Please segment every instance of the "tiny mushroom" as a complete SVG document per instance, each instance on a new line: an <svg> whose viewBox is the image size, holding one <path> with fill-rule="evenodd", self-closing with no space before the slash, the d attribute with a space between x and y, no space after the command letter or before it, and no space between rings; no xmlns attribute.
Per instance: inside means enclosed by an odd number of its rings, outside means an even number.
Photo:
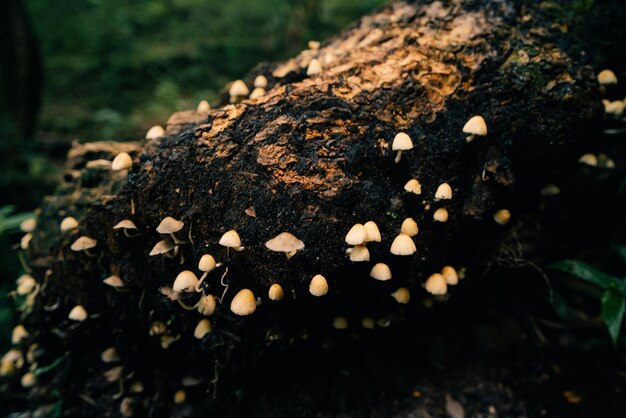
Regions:
<svg viewBox="0 0 626 418"><path fill-rule="evenodd" d="M230 103L237 103L250 94L249 90L246 84L241 80L235 80L231 85L229 89Z"/></svg>
<svg viewBox="0 0 626 418"><path fill-rule="evenodd" d="M370 255L369 251L365 245L356 245L352 250L349 255L350 261L354 262L358 262L369 261L370 259Z"/></svg>
<svg viewBox="0 0 626 418"><path fill-rule="evenodd" d="M378 227L375 222L371 221L369 221L364 224L364 229L365 227L367 237L366 241L369 242L381 242L382 238Z"/></svg>
<svg viewBox="0 0 626 418"><path fill-rule="evenodd" d="M435 194L435 199L436 201L443 200L448 200L452 198L452 191L451 186L447 183L443 183L438 186L438 187Z"/></svg>
<svg viewBox="0 0 626 418"><path fill-rule="evenodd" d="M269 250L277 252L281 252L285 253L288 259L294 256L297 252L301 250L305 247L304 243L289 232L282 232L275 237L266 242L265 245Z"/></svg>
<svg viewBox="0 0 626 418"><path fill-rule="evenodd" d="M31 275L27 274L23 274L18 278L16 282L17 286L16 292L19 296L23 296L29 294L36 288L37 284L36 280Z"/></svg>
<svg viewBox="0 0 626 418"><path fill-rule="evenodd" d="M251 99L255 99L261 97L265 95L265 91L263 88L257 87L251 93L249 97Z"/></svg>
<svg viewBox="0 0 626 418"><path fill-rule="evenodd" d="M314 296L320 297L327 294L329 287L327 281L323 275L317 274L311 280L309 286L309 292Z"/></svg>
<svg viewBox="0 0 626 418"><path fill-rule="evenodd" d="M76 252L83 251L89 256L93 256L94 255L88 251L93 248L97 246L97 240L94 239L87 236L81 236L70 246L71 250Z"/></svg>
<svg viewBox="0 0 626 418"><path fill-rule="evenodd" d="M70 231L75 229L78 228L79 224L77 220L73 217L69 216L71 217L66 217L61 221L60 226L60 230L63 232Z"/></svg>
<svg viewBox="0 0 626 418"><path fill-rule="evenodd" d="M268 292L268 296L270 300L274 301L278 301L282 300L284 296L284 292L280 284L276 283L273 283L270 287Z"/></svg>
<svg viewBox="0 0 626 418"><path fill-rule="evenodd" d="M12 331L11 340L12 344L19 344L23 339L28 337L29 335L25 328L22 324L18 324L20 325L15 326Z"/></svg>
<svg viewBox="0 0 626 418"><path fill-rule="evenodd" d="M152 127L147 131L145 139L151 140L154 139L158 138L164 135L165 134L165 130L160 126L156 125Z"/></svg>
<svg viewBox="0 0 626 418"><path fill-rule="evenodd" d="M208 254L204 254L201 258L198 265L198 269L203 272L201 277L196 286L196 291L199 292L201 291L201 286L203 282L210 272L216 268L221 267L222 263L217 263L212 255Z"/></svg>
<svg viewBox="0 0 626 418"><path fill-rule="evenodd" d="M376 263L371 270L369 276L377 280L384 281L390 280L392 278L392 274L390 268L386 264L382 263Z"/></svg>
<svg viewBox="0 0 626 418"><path fill-rule="evenodd" d="M117 361L120 359L116 348L114 347L110 347L106 349L101 353L101 360L105 363L112 363Z"/></svg>
<svg viewBox="0 0 626 418"><path fill-rule="evenodd" d="M208 334L211 330L212 329L210 321L207 319L203 319L198 322L198 323L195 328L194 333L194 337L197 339L201 339Z"/></svg>
<svg viewBox="0 0 626 418"><path fill-rule="evenodd" d="M419 195L422 193L421 185L417 179L411 179L405 184L404 189L405 191Z"/></svg>
<svg viewBox="0 0 626 418"><path fill-rule="evenodd" d="M391 295L398 303L403 304L408 304L410 300L410 292L408 288L404 287L400 287L394 292Z"/></svg>
<svg viewBox="0 0 626 418"><path fill-rule="evenodd" d="M27 250L29 247L30 243L31 239L32 241L33 235L32 233L27 233L21 238L20 243L20 248L23 250Z"/></svg>
<svg viewBox="0 0 626 418"><path fill-rule="evenodd" d="M345 238L345 242L350 245L360 245L367 241L368 237L367 231L364 226L365 225L359 224L355 224L348 232Z"/></svg>
<svg viewBox="0 0 626 418"><path fill-rule="evenodd" d="M366 329L373 329L375 326L375 322L373 318L369 317L363 317L361 321L361 326Z"/></svg>
<svg viewBox="0 0 626 418"><path fill-rule="evenodd" d="M449 215L447 209L443 208L439 208L434 212L433 217L434 221L444 223L448 221L448 217Z"/></svg>
<svg viewBox="0 0 626 418"><path fill-rule="evenodd" d="M338 316L333 319L333 328L340 330L344 330L348 328L348 322L346 318L342 316Z"/></svg>
<svg viewBox="0 0 626 418"><path fill-rule="evenodd" d="M404 233L400 233L394 240L391 245L390 252L395 255L404 256L412 255L416 252L416 248L415 244L410 236Z"/></svg>
<svg viewBox="0 0 626 418"><path fill-rule="evenodd" d="M578 161L580 163L595 167L596 166L598 165L598 159L595 154L588 153L581 156Z"/></svg>
<svg viewBox="0 0 626 418"><path fill-rule="evenodd" d="M447 293L447 284L443 275L438 273L434 273L426 281L424 285L425 289L430 293L434 295L443 295Z"/></svg>
<svg viewBox="0 0 626 418"><path fill-rule="evenodd" d="M499 209L493 216L494 221L500 225L506 225L509 221L511 217L511 214L509 210L505 209Z"/></svg>
<svg viewBox="0 0 626 418"><path fill-rule="evenodd" d="M413 218L406 218L403 222L401 226L401 231L402 233L407 235L410 237L416 236L417 235L419 230L418 227L417 223L415 222Z"/></svg>
<svg viewBox="0 0 626 418"><path fill-rule="evenodd" d="M402 151L409 150L413 148L413 144L411 139L408 134L404 133L405 132L401 132L396 134L393 140L392 145L392 151L398 151L397 155L395 159L395 163L399 163L401 159Z"/></svg>
<svg viewBox="0 0 626 418"><path fill-rule="evenodd" d="M20 382L23 388L30 388L36 384L36 378L35 374L31 372L26 372L22 377Z"/></svg>
<svg viewBox="0 0 626 418"><path fill-rule="evenodd" d="M209 294L200 298L197 309L200 314L207 316L209 316L213 314L216 308L216 299L214 296Z"/></svg>
<svg viewBox="0 0 626 418"><path fill-rule="evenodd" d="M232 248L237 251L242 251L246 248L242 246L239 234L234 230L230 230L223 234L219 241L219 244L229 249Z"/></svg>
<svg viewBox="0 0 626 418"><path fill-rule="evenodd" d="M240 316L246 316L251 314L255 312L256 308L256 299L253 293L250 289L241 289L235 296L231 302L230 308L233 313Z"/></svg>
<svg viewBox="0 0 626 418"><path fill-rule="evenodd" d="M472 117L467 121L462 130L465 133L470 134L466 138L466 142L471 142L475 137L476 135L481 136L487 136L487 127L485 121L481 115L477 115Z"/></svg>
<svg viewBox="0 0 626 418"><path fill-rule="evenodd" d="M68 318L75 321L81 322L87 319L88 315L86 310L85 309L82 305L77 305L72 308L72 309L68 315Z"/></svg>
<svg viewBox="0 0 626 418"><path fill-rule="evenodd" d="M103 283L112 287L116 289L122 288L126 285L125 284L121 278L116 275L112 275L103 280Z"/></svg>
<svg viewBox="0 0 626 418"><path fill-rule="evenodd" d="M253 84L255 88L261 88L265 89L267 87L268 83L268 82L267 78L263 75L258 75L255 79Z"/></svg>
<svg viewBox="0 0 626 418"><path fill-rule="evenodd" d="M186 393L183 389L179 389L179 390L175 392L174 396L174 400L173 398L175 404L183 404L186 400Z"/></svg>
<svg viewBox="0 0 626 418"><path fill-rule="evenodd" d="M191 270L185 270L180 273L177 276L172 287L175 292L196 292L196 286L198 283L198 278Z"/></svg>
<svg viewBox="0 0 626 418"><path fill-rule="evenodd" d="M114 171L118 171L128 169L132 166L132 159L129 154L125 152L120 152L122 153L117 154L113 160L111 164L111 169Z"/></svg>
<svg viewBox="0 0 626 418"><path fill-rule="evenodd" d="M134 415L133 400L131 397L124 397L120 403L120 405L119 410L121 415L125 417L131 417Z"/></svg>
<svg viewBox="0 0 626 418"><path fill-rule="evenodd" d="M441 272L441 274L443 277L447 285L457 285L459 280L459 277L457 272L455 268L451 266L444 266Z"/></svg>
<svg viewBox="0 0 626 418"><path fill-rule="evenodd" d="M132 221L128 219L124 219L116 224L113 228L115 230L122 229L124 235L130 238L137 236L139 234L128 232L131 231L137 231L138 228L136 226L133 221Z"/></svg>
<svg viewBox="0 0 626 418"><path fill-rule="evenodd" d="M309 63L306 72L307 76L311 76L316 75L322 72L322 66L318 59L312 59Z"/></svg>
<svg viewBox="0 0 626 418"><path fill-rule="evenodd" d="M196 112L201 113L207 113L209 112L211 108L209 102L206 100L201 100L198 104L196 111Z"/></svg>
<svg viewBox="0 0 626 418"><path fill-rule="evenodd" d="M26 219L20 223L19 227L22 232L29 233L33 232L36 228L37 222L35 218L28 218Z"/></svg>
<svg viewBox="0 0 626 418"><path fill-rule="evenodd" d="M179 244L184 243L184 241L178 240L174 234L182 229L185 223L167 215L160 223L157 227L156 231L161 234L169 234L172 238L175 244Z"/></svg>
<svg viewBox="0 0 626 418"><path fill-rule="evenodd" d="M165 239L157 242L148 255L152 256L169 253L170 251L174 250L174 256L176 255L178 247L173 242L168 239Z"/></svg>
<svg viewBox="0 0 626 418"><path fill-rule="evenodd" d="M598 73L597 78L599 84L604 85L608 85L617 84L618 80L615 74L612 70L608 69L604 69Z"/></svg>

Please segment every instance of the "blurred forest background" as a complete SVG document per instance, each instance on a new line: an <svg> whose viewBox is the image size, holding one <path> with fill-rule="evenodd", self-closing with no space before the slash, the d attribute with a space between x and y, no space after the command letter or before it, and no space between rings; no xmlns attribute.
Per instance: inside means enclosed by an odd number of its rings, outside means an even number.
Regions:
<svg viewBox="0 0 626 418"><path fill-rule="evenodd" d="M322 40L340 31L357 18L383 4L386 0L132 0L67 0L52 3L46 0L1 0L0 9L0 238L0 352L8 347L13 311L7 294L17 276L22 272L15 250L20 238L19 223L30 215L45 194L53 191L66 153L73 140L83 142L99 140L140 140L151 125L164 124L172 112L196 107L201 99L214 100L226 83L242 76L258 63L281 60L306 48L308 40Z"/></svg>

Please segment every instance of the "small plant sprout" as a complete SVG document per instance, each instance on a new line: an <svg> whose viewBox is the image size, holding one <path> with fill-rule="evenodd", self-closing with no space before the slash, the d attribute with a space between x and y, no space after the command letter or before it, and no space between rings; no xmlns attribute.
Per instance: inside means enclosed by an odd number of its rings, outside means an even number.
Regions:
<svg viewBox="0 0 626 418"><path fill-rule="evenodd" d="M186 393L183 389L179 389L179 390L175 392L174 397L173 399L175 404L183 404L186 400Z"/></svg>
<svg viewBox="0 0 626 418"><path fill-rule="evenodd" d="M346 318L342 316L338 316L333 319L332 327L338 330L344 330L348 328L348 322Z"/></svg>
<svg viewBox="0 0 626 418"><path fill-rule="evenodd" d="M134 222L128 219L124 219L116 224L113 228L115 230L122 230L125 236L129 238L135 237L139 234L137 232L133 233L132 231L137 231L138 229L134 223Z"/></svg>
<svg viewBox="0 0 626 418"><path fill-rule="evenodd" d="M282 300L284 296L284 292L280 284L276 283L273 283L270 287L268 292L268 296L270 300L274 301L278 301Z"/></svg>
<svg viewBox="0 0 626 418"><path fill-rule="evenodd" d="M390 252L395 255L402 256L406 256L414 254L416 252L416 248L415 244L410 236L401 232L394 240L391 245Z"/></svg>
<svg viewBox="0 0 626 418"><path fill-rule="evenodd" d="M441 222L444 223L448 221L448 219L449 215L447 209L443 208L439 208L434 212L433 216L433 220L437 222Z"/></svg>
<svg viewBox="0 0 626 418"><path fill-rule="evenodd" d="M579 158L578 162L589 166L596 167L598 164L598 159L595 154L588 153L583 155Z"/></svg>
<svg viewBox="0 0 626 418"><path fill-rule="evenodd" d="M175 257L178 253L178 246L168 239L165 239L158 242L152 249L148 255L152 256L164 254L171 258ZM173 251L171 256L168 254Z"/></svg>
<svg viewBox="0 0 626 418"><path fill-rule="evenodd" d="M81 322L87 319L88 315L86 310L85 309L82 305L77 305L72 308L72 309L68 315L68 318L74 321Z"/></svg>
<svg viewBox="0 0 626 418"><path fill-rule="evenodd" d="M417 179L411 179L405 184L404 189L406 191L410 193L415 193L413 194L420 195L422 192L421 185Z"/></svg>
<svg viewBox="0 0 626 418"><path fill-rule="evenodd" d="M443 183L438 186L438 187L435 194L435 200L437 201L444 200L448 200L452 198L452 190L449 184L447 183Z"/></svg>
<svg viewBox="0 0 626 418"><path fill-rule="evenodd" d="M125 284L124 282L119 276L115 275L112 275L103 280L103 283L116 289L117 290L124 288Z"/></svg>
<svg viewBox="0 0 626 418"><path fill-rule="evenodd" d="M352 250L349 255L350 261L354 262L358 262L369 261L370 259L370 255L369 251L365 245L356 245Z"/></svg>
<svg viewBox="0 0 626 418"><path fill-rule="evenodd" d="M445 295L447 292L447 284L442 274L436 273L430 276L426 281L424 285L425 289L430 293L434 295Z"/></svg>
<svg viewBox="0 0 626 418"><path fill-rule="evenodd" d="M599 84L604 85L611 85L619 83L615 74L612 70L608 69L604 69L598 73L597 78Z"/></svg>
<svg viewBox="0 0 626 418"><path fill-rule="evenodd" d="M196 286L195 291L200 292L201 290L201 286L203 282L210 272L216 268L221 267L222 263L217 263L212 255L208 254L204 254L201 258L198 265L198 269L203 272L201 277Z"/></svg>
<svg viewBox="0 0 626 418"><path fill-rule="evenodd" d="M148 130L146 134L145 139L150 140L158 138L164 135L165 134L165 130L159 125L155 125Z"/></svg>
<svg viewBox="0 0 626 418"><path fill-rule="evenodd" d="M17 295L22 296L28 295L35 290L38 285L36 281L33 276L26 274L22 274L16 281L17 287L16 291Z"/></svg>
<svg viewBox="0 0 626 418"><path fill-rule="evenodd" d="M311 280L309 286L309 291L311 295L318 297L323 296L327 294L329 289L328 283L325 277L317 273Z"/></svg>
<svg viewBox="0 0 626 418"><path fill-rule="evenodd" d="M467 121L462 130L464 134L465 133L470 134L465 138L468 143L475 139L476 136L487 136L487 127L485 121L481 115L477 115L472 117Z"/></svg>
<svg viewBox="0 0 626 418"><path fill-rule="evenodd" d="M107 363L107 364L116 362L120 359L116 348L114 347L110 347L106 349L101 353L101 358L102 362Z"/></svg>
<svg viewBox="0 0 626 418"><path fill-rule="evenodd" d="M403 222L401 226L401 233L408 235L410 237L416 236L417 235L419 231L417 223L415 222L413 218L406 218Z"/></svg>
<svg viewBox="0 0 626 418"><path fill-rule="evenodd" d="M11 337L11 341L14 345L18 344L24 339L28 337L29 335L25 328L21 323L13 328Z"/></svg>
<svg viewBox="0 0 626 418"><path fill-rule="evenodd" d="M185 270L179 273L174 282L173 286L173 290L178 293L185 292L189 293L196 291L196 287L198 283L198 278L191 270Z"/></svg>
<svg viewBox="0 0 626 418"><path fill-rule="evenodd" d="M241 289L235 296L231 302L230 307L231 311L237 315L242 316L246 316L251 314L255 312L257 306L256 299L253 293L250 289Z"/></svg>
<svg viewBox="0 0 626 418"><path fill-rule="evenodd" d="M255 99L261 97L265 95L265 90L262 88L258 87L254 89L253 90L248 98L253 99Z"/></svg>
<svg viewBox="0 0 626 418"><path fill-rule="evenodd" d="M443 277L447 285L453 285L451 286L457 285L459 280L459 276L455 268L451 266L444 266L442 270L441 269L441 274Z"/></svg>
<svg viewBox="0 0 626 418"><path fill-rule="evenodd" d="M86 255L91 256L96 256L88 250L95 248L97 244L97 240L87 236L81 236L70 246L71 250L77 252L83 251Z"/></svg>
<svg viewBox="0 0 626 418"><path fill-rule="evenodd" d="M398 303L403 304L408 304L410 300L410 292L408 288L404 287L400 287L394 292L391 295Z"/></svg>
<svg viewBox="0 0 626 418"><path fill-rule="evenodd" d="M265 245L269 250L276 252L281 252L285 253L288 259L294 256L297 252L301 250L305 247L304 243L289 232L283 232L266 242Z"/></svg>
<svg viewBox="0 0 626 418"><path fill-rule="evenodd" d="M78 228L79 224L77 220L73 217L69 216L71 217L66 217L61 221L60 226L60 230L61 232L65 232L73 230L77 228Z"/></svg>
<svg viewBox="0 0 626 418"><path fill-rule="evenodd" d="M205 316L211 316L215 311L217 303L216 304L216 299L213 295L209 294L201 297L198 303L197 310L199 313Z"/></svg>
<svg viewBox="0 0 626 418"><path fill-rule="evenodd" d="M392 274L390 269L387 264L381 263L376 263L371 270L369 275L373 278L380 281L386 281L392 279Z"/></svg>
<svg viewBox="0 0 626 418"><path fill-rule="evenodd" d="M510 221L511 215L510 211L506 209L499 209L493 216L494 221L500 225L505 225Z"/></svg>
<svg viewBox="0 0 626 418"><path fill-rule="evenodd" d="M23 388L30 388L36 384L36 376L31 372L26 372L22 377L20 382Z"/></svg>
<svg viewBox="0 0 626 418"><path fill-rule="evenodd" d="M202 100L198 103L196 111L198 113L207 113L210 111L211 107L208 101L206 100Z"/></svg>
<svg viewBox="0 0 626 418"><path fill-rule="evenodd" d="M194 337L197 339L203 339L212 329L210 321L207 319L204 319L200 320L195 328L194 333Z"/></svg>
<svg viewBox="0 0 626 418"><path fill-rule="evenodd" d="M19 227L22 232L26 233L30 233L34 231L37 225L37 222L35 218L28 218L26 219L20 223Z"/></svg>
<svg viewBox="0 0 626 418"><path fill-rule="evenodd" d="M267 87L268 83L268 82L267 78L263 75L258 75L255 79L253 85L256 88L260 88L264 89Z"/></svg>
<svg viewBox="0 0 626 418"><path fill-rule="evenodd" d="M235 80L231 85L229 89L230 103L237 103L250 94L250 92L246 84L241 80Z"/></svg>
<svg viewBox="0 0 626 418"><path fill-rule="evenodd" d="M229 249L232 248L236 251L242 251L246 248L242 244L239 234L234 230L230 230L223 234L219 241L219 244Z"/></svg>
<svg viewBox="0 0 626 418"><path fill-rule="evenodd" d="M371 221L369 221L364 224L365 231L366 229L367 238L366 242L381 242L382 238L378 227L375 222Z"/></svg>
<svg viewBox="0 0 626 418"><path fill-rule="evenodd" d="M355 245L360 245L366 242L368 238L367 230L365 229L364 225L360 224L355 224L348 232L345 238L345 242L350 245L357 246Z"/></svg>
<svg viewBox="0 0 626 418"><path fill-rule="evenodd" d="M117 154L113 160L111 164L111 169L114 171L126 170L132 167L132 159L129 154L125 152L120 152L122 153Z"/></svg>
<svg viewBox="0 0 626 418"><path fill-rule="evenodd" d="M392 151L398 151L395 159L395 163L399 163L402 155L402 151L413 149L413 144L411 139L408 134L403 132L399 132L401 133L396 134L393 140L392 145Z"/></svg>
<svg viewBox="0 0 626 418"><path fill-rule="evenodd" d="M174 234L183 229L184 223L172 217L168 216L162 220L158 226L157 225L156 231L161 234L169 234L176 245L181 244L186 242L178 239Z"/></svg>
<svg viewBox="0 0 626 418"><path fill-rule="evenodd" d="M30 243L31 239L32 241L33 235L32 233L27 233L21 238L20 243L20 248L23 250L27 250L29 247Z"/></svg>
<svg viewBox="0 0 626 418"><path fill-rule="evenodd" d="M132 417L134 414L133 401L131 397L124 397L120 403L120 405L119 410L121 415L128 418L128 417Z"/></svg>
<svg viewBox="0 0 626 418"><path fill-rule="evenodd" d="M309 63L306 72L307 76L313 76L318 74L322 72L323 69L321 63L316 59L312 59Z"/></svg>

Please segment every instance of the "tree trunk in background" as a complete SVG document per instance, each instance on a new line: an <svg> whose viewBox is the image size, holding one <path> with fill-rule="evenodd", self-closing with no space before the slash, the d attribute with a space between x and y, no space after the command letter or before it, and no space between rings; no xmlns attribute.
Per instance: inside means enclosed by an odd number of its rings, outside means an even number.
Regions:
<svg viewBox="0 0 626 418"><path fill-rule="evenodd" d="M27 306L24 321L30 335L21 345L40 344L40 366L61 359L58 367L41 375L31 394L38 404L54 403L53 386L79 415L116 413L121 397L131 397L136 412L161 417L171 406L175 389L193 382L199 395L188 407L200 411L213 400L235 398L240 376L268 352L284 352L298 340L330 335L335 317L345 317L352 326L369 317L382 327L413 318L428 324L437 317L428 309L434 298L422 288L426 278L448 264L465 273L465 281L448 288L448 298L471 294L472 284L482 277L507 233L541 204L540 188L568 176L602 120L602 106L593 68L584 65L590 59L584 34L571 32L573 15L555 3L507 1L394 3L363 19L321 45L279 65L259 67L270 82L264 97L214 109L204 116L192 111L172 115L165 136L143 143L77 145L70 154L64 184L43 203L28 253L34 276L42 287L33 305ZM209 273L203 292L224 298L210 318L212 331L201 340L193 339L194 328L204 316L184 309L164 295L182 270L198 271L199 258L207 252L224 265ZM370 262L353 263L347 258L345 236L354 224L373 221L378 225L383 241L369 243ZM157 242L168 237L155 229L167 215L185 222L177 257L148 256ZM393 256L389 249L405 218L413 218L419 226L415 255ZM290 259L265 247L265 242L285 230L302 240L306 247ZM113 366L100 361L100 351L116 346L125 386L105 382L101 374ZM229 310L232 298L245 287L260 299L255 313L244 318ZM489 133L468 143L461 128L474 115L484 116ZM391 145L397 132L407 132L414 145L396 164ZM134 157L131 170L114 172L102 159L110 160L122 150ZM219 246L220 237L232 228L241 235L243 252ZM329 285L328 295L314 298L308 291L312 276L323 274ZM82 235L98 240L92 255L69 250L71 244ZM387 263L394 278L378 282L368 275L375 263ZM90 317L79 323L66 319L74 305L83 305ZM389 295L401 286L411 291L411 304L399 304ZM268 287L277 281L286 293L280 303L267 299ZM139 228L130 238L112 227L127 218ZM59 222L68 215L80 221L78 229L59 233ZM450 200L435 200L435 191L444 181L453 188ZM126 284L121 292L103 284L102 279L117 274ZM494 212L508 208L513 218L505 227L494 222ZM421 195L407 193L403 186L413 177L421 183ZM307 76L307 67L314 58L324 67L319 75ZM448 222L435 222L432 216L439 207L448 210ZM370 341L382 345L393 333L393 328ZM143 381L143 393L128 391L132 381ZM200 295L177 295L192 306ZM250 87L258 71L245 80Z"/></svg>

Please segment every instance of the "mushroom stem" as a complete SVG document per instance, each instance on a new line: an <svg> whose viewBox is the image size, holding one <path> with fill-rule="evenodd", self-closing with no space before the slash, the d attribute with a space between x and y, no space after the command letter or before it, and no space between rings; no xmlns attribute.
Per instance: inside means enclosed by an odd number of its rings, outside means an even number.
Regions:
<svg viewBox="0 0 626 418"><path fill-rule="evenodd" d="M89 257L95 257L98 255L96 254L95 254L89 251L89 249L84 249L84 253Z"/></svg>
<svg viewBox="0 0 626 418"><path fill-rule="evenodd" d="M178 302L181 307L186 310L194 310L198 307L199 303L199 301L195 304L192 306L190 306L184 303L181 299L177 299Z"/></svg>
<svg viewBox="0 0 626 418"><path fill-rule="evenodd" d="M199 280L195 288L196 293L197 292L201 292L202 289L201 286L205 278L208 276L209 272L204 272L200 279Z"/></svg>
<svg viewBox="0 0 626 418"><path fill-rule="evenodd" d="M166 257L171 258L175 258L178 254L179 250L179 247L180 246L176 245L173 252L168 252L164 253Z"/></svg>
<svg viewBox="0 0 626 418"><path fill-rule="evenodd" d="M183 240L179 240L173 233L168 234L171 236L175 244L187 244L188 242Z"/></svg>
<svg viewBox="0 0 626 418"><path fill-rule="evenodd" d="M220 284L225 287L225 288L221 296L218 300L222 305L223 299L229 287L229 284L224 283L224 279L225 279L228 273L228 267L226 267L225 271L220 280Z"/></svg>
<svg viewBox="0 0 626 418"><path fill-rule="evenodd" d="M476 135L475 134L471 134L466 137L466 142L468 142L468 143L474 140Z"/></svg>
<svg viewBox="0 0 626 418"><path fill-rule="evenodd" d="M394 163L399 163L401 159L402 151L403 150L398 150L397 156L396 157L394 161L396 162Z"/></svg>
<svg viewBox="0 0 626 418"><path fill-rule="evenodd" d="M290 251L292 252L287 252L286 255L287 259L291 259L297 252L298 251Z"/></svg>
<svg viewBox="0 0 626 418"><path fill-rule="evenodd" d="M140 233L138 232L134 234L129 233L127 229L125 227L123 230L124 235L129 238L133 238L136 237L140 235Z"/></svg>
<svg viewBox="0 0 626 418"><path fill-rule="evenodd" d="M32 270L24 257L24 253L22 251L18 251L17 253L19 261L24 270L28 273L32 273Z"/></svg>

